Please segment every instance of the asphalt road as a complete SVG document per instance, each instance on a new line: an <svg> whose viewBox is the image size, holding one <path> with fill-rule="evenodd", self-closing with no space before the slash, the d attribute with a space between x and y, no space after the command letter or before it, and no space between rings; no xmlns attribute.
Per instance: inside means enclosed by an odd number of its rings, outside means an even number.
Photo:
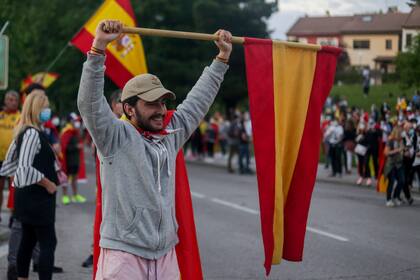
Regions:
<svg viewBox="0 0 420 280"><path fill-rule="evenodd" d="M274 266L269 279L420 279L420 197L412 207L406 206L391 209L385 207L385 198L373 191L363 187L336 185L323 183L316 186L312 201L303 262L297 263L283 261L281 265ZM188 165L189 171L203 271L206 279L264 279L263 251L258 210L258 200L255 176L244 176L228 174L224 169L198 165ZM88 197L88 203L59 206L57 210L57 234L59 243L56 252L56 264L64 267L65 274L55 275L54 279L91 279L91 269L81 268L81 263L89 254L91 245L95 190L94 186L92 161L88 160L88 168L90 179L87 185L80 186L81 193ZM5 255L7 246L3 244L0 248L0 271L1 279L5 279L7 263ZM3 221L8 214L3 213ZM31 279L37 279L34 274Z"/></svg>

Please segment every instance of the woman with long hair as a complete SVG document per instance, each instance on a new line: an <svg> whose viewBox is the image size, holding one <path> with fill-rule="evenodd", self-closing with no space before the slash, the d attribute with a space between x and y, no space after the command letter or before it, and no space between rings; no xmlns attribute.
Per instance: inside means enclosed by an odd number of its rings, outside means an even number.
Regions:
<svg viewBox="0 0 420 280"><path fill-rule="evenodd" d="M7 176L14 176L13 184L15 188L15 216L22 224L22 237L17 258L18 280L28 279L30 262L34 246L39 241L40 251L38 270L40 280L52 279L52 275L54 260L54 254L56 246L55 222L56 192L58 181L57 171L58 167L55 154L41 128L42 123L48 121L51 116L48 98L43 90L35 90L27 97L23 106L20 120L15 130L14 140L9 148L7 156L0 173Z"/></svg>

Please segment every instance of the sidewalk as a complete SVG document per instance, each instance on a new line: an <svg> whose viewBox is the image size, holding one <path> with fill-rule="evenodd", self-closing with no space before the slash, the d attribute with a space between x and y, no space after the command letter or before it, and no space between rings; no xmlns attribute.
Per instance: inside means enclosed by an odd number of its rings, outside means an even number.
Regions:
<svg viewBox="0 0 420 280"><path fill-rule="evenodd" d="M318 164L317 177L315 181L335 184L344 185L356 186L356 182L358 178L357 170L354 167L351 174L344 174L340 177L331 177L331 167L326 170L324 164L320 163ZM187 163L197 164L211 166L227 169L227 156L223 157L221 154L216 154L214 158L194 159L188 156L184 157ZM238 160L236 155L232 161L233 167L237 174L238 166ZM418 183L415 183L411 191L416 194L420 194ZM255 159L252 157L250 161L250 169L255 172ZM369 188L375 191L376 187L376 180L372 178L372 184ZM364 180L362 186L365 186L365 182Z"/></svg>

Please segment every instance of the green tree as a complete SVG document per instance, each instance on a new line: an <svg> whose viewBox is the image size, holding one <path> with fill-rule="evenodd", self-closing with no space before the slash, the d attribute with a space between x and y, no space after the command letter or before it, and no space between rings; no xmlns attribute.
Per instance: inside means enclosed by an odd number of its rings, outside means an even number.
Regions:
<svg viewBox="0 0 420 280"><path fill-rule="evenodd" d="M420 78L419 80L420 74L420 36L416 36L413 41L414 42L408 51L399 53L396 60L397 72L400 78L401 83L405 87L415 87L416 89L420 89Z"/></svg>
<svg viewBox="0 0 420 280"><path fill-rule="evenodd" d="M100 0L93 1L75 0L37 0L35 5L31 0L0 0L0 25L9 19L10 23L6 33L10 38L10 88L19 89L20 83L28 74L45 71L53 60L101 4ZM136 17L139 26L153 28L212 33L219 28L230 30L234 35L268 38L266 19L276 10L276 3L268 3L264 0L182 0L174 2L167 0L131 0ZM213 43L188 40L151 37L144 37L143 41L149 72L154 73L160 77L166 87L174 90L181 100L199 77L204 66L209 64L218 51ZM60 58L49 71L60 73L60 77L47 91L53 106L61 115L76 110L76 99L82 66L85 56L76 48L68 47ZM234 106L239 102L244 102L247 96L244 59L244 55L241 46L235 46L230 64L230 68L218 99L220 103ZM110 80L106 78L105 93L108 94L117 88Z"/></svg>
<svg viewBox="0 0 420 280"><path fill-rule="evenodd" d="M411 7L420 6L420 0L408 0L410 1L406 3Z"/></svg>

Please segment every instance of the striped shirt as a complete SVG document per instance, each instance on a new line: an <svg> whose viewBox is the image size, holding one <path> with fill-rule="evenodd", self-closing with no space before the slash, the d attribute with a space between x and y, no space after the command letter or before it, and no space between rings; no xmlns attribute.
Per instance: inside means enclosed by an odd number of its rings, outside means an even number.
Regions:
<svg viewBox="0 0 420 280"><path fill-rule="evenodd" d="M39 134L35 129L27 129L24 133L20 150L17 159L15 156L17 146L16 145L16 138L12 143L9 148L4 162L0 171L0 176L8 176L6 177L14 176L13 185L16 187L23 187L38 183L40 181L45 177L45 175L33 167L33 162L36 155L40 152L41 144ZM56 161L55 165L55 169L58 170L58 165Z"/></svg>

